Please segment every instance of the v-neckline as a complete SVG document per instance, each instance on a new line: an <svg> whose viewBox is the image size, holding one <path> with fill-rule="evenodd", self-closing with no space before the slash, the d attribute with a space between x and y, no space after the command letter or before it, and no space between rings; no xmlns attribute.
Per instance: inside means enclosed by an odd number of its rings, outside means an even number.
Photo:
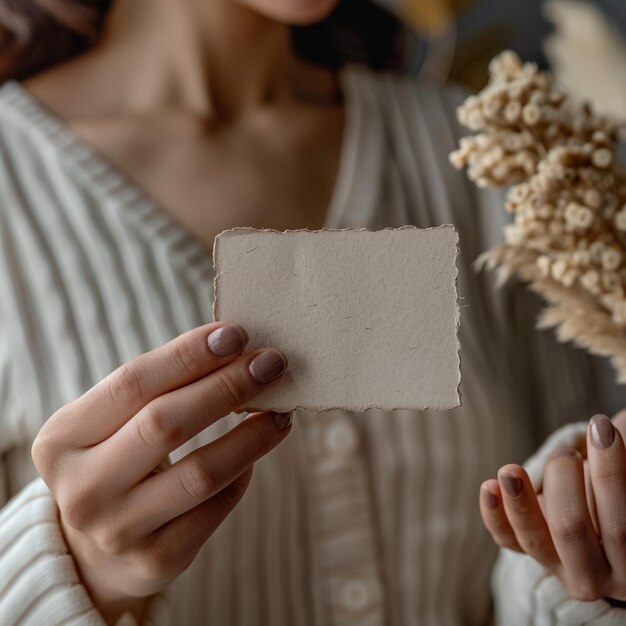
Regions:
<svg viewBox="0 0 626 626"><path fill-rule="evenodd" d="M186 259L204 264L208 258L212 270L212 249L186 225L95 146L80 135L60 117L49 109L18 81L9 81L0 88L0 103L9 106L12 113L37 132L42 140L52 147L73 164L73 172L88 182L90 189L99 194L106 204L111 203L139 222L139 227L147 229L158 239L170 247L173 254L184 254ZM347 199L345 191L354 172L354 155L359 154L354 145L358 137L358 99L351 76L350 67L339 72L344 106L344 122L340 147L339 164L323 228L328 229L339 228Z"/></svg>

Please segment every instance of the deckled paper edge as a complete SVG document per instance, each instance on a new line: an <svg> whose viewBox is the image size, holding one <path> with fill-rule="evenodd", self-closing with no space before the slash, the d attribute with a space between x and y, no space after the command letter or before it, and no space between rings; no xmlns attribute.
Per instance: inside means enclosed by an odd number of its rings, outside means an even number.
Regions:
<svg viewBox="0 0 626 626"><path fill-rule="evenodd" d="M299 232L314 234L322 232L368 231L373 233L411 229L425 231L444 229L452 229L455 236L456 250L454 266L455 322L455 335L457 347L457 373L456 404L451 406L403 407L389 407L372 405L365 407L354 407L338 406L321 408L299 405L289 408L261 408L250 405L240 407L236 412L255 412L270 411L285 412L301 410L307 412L316 414L336 410L341 410L353 412L365 412L370 409L374 410L389 411L399 410L410 411L427 411L431 410L442 411L454 410L462 405L462 396L461 392L462 372L460 332L460 303L458 287L459 275L458 261L460 257L460 240L458 231L453 224L443 224L435 227L421 228L414 225L407 225L374 230L367 228L353 229L355 228L333 229L323 228L318 230L298 229L281 230L266 228L261 229L250 227L236 227L222 231L216 235L212 252L214 271L213 289L214 297L212 309L214 323L219 321L218 301L219 279L221 275L217 262L219 241L223 235L239 231L254 232L270 232L280 234Z"/></svg>

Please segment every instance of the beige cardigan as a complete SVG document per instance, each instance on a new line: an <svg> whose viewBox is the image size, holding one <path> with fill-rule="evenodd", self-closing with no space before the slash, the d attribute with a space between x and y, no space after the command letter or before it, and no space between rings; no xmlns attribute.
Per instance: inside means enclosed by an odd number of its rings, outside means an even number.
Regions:
<svg viewBox="0 0 626 626"><path fill-rule="evenodd" d="M585 354L556 345L552 336L532 330L536 302L521 288L495 293L491 276L475 276L470 262L497 237L504 218L499 194L480 194L446 163L460 133L453 116L458 95L418 87L409 81L352 69L342 75L348 115L339 175L328 214L328 228L455 224L461 234L460 290L462 297L462 407L452 412L296 413L294 432L277 450L257 464L251 488L237 508L204 547L191 567L151 603L149 623L212 626L485 625L492 611L491 575L496 550L481 525L477 506L478 486L504 462L524 459L558 424L586 418L605 407L598 399L595 371ZM59 530L56 504L31 464L29 447L46 417L127 360L211 319L213 271L210 252L185 228L48 113L17 83L0 88L0 504L8 502L0 512L0 625L103 625L78 577ZM602 603L583 604L566 598L557 582L524 557L510 554L498 566L494 587L503 624L584 624L592 604L611 619L624 619L626 613ZM240 418L233 414L179 449L174 460L235 424ZM566 601L570 617L563 619L558 606Z"/></svg>

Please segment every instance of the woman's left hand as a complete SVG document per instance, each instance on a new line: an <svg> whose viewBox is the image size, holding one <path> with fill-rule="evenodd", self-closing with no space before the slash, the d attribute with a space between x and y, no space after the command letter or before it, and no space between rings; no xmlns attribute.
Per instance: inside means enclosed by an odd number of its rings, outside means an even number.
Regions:
<svg viewBox="0 0 626 626"><path fill-rule="evenodd" d="M556 575L572 598L588 601L606 598L626 601L626 447L626 412L621 412L612 421L600 414L591 419L587 432L586 449L562 448L555 451L545 465L541 495L536 494L524 469L518 465L505 465L498 471L498 478L486 481L481 487L480 504L483 521L498 546L528 554Z"/></svg>

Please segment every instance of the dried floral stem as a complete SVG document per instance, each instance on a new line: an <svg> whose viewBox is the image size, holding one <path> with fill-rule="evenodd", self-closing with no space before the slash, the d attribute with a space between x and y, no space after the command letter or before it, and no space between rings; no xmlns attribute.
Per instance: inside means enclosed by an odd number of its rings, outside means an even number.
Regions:
<svg viewBox="0 0 626 626"><path fill-rule="evenodd" d="M478 134L461 140L459 149L450 155L450 161L457 168L467 167L469 177L480 187L510 186L505 209L514 215L514 222L505 227L506 244L484 253L477 263L498 269L500 281L516 275L549 302L539 321L540 328L555 327L559 341L572 341L596 354L610 357L618 372L619 382L626 382L626 173L616 158L617 145L626 138L626 129L608 118L596 115L588 104L576 105L554 87L549 74L540 72L534 64L524 63L513 52L505 52L494 59L490 66L490 83L480 94L468 98L458 110L459 121Z"/></svg>

